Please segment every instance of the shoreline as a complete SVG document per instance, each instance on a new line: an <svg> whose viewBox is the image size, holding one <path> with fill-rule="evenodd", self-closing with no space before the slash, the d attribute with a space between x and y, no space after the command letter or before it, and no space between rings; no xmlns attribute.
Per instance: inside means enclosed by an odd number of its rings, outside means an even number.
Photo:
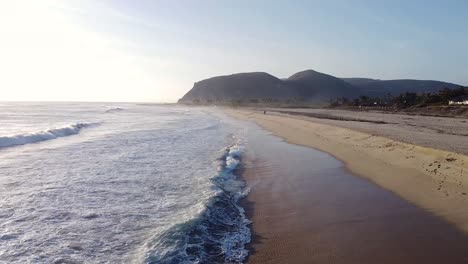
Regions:
<svg viewBox="0 0 468 264"><path fill-rule="evenodd" d="M289 143L309 147L323 151L342 161L351 172L365 178L428 211L442 217L468 233L468 212L465 208L468 203L468 157L461 154L414 145L356 131L324 124L314 123L310 121L287 116L264 115L254 111L235 110L235 111L228 110L228 114L242 120L250 120Z"/></svg>
<svg viewBox="0 0 468 264"><path fill-rule="evenodd" d="M316 123L287 116L264 115L253 111L243 110L225 110L229 115L242 120L249 120L282 139L287 143L299 146L310 147L329 154L344 163L346 170L384 188L381 192L389 192L398 197L415 205L417 218L428 219L420 222L417 226L427 226L426 222L440 221L443 229L451 229L448 222L456 227L453 232L468 233L468 215L463 208L468 203L466 177L468 161L466 156L449 152L416 146L373 135L338 127ZM265 206L271 210L278 210L277 205L270 205L278 202L277 198L265 201L263 194L258 194L256 188L261 185L259 178L266 177L266 181L270 180L268 175L262 173L262 169L256 170L252 164L243 169L242 178L253 188L250 194L241 201L242 207L246 209L246 214L252 222L252 243L247 246L251 252L246 263L280 263L272 259L266 260L261 258L268 244L264 237L258 236L259 225L265 225L264 220L258 220L258 214L264 214ZM463 240L466 235L461 235L454 240ZM296 239L289 239L287 243L297 243ZM314 217L303 217L308 221ZM440 216L442 220L432 215ZM281 246L275 250L282 250ZM267 223L268 226L276 223ZM258 203L264 201L265 205ZM429 228L427 233L432 233ZM453 173L458 170L458 174ZM345 261L339 263L349 263Z"/></svg>

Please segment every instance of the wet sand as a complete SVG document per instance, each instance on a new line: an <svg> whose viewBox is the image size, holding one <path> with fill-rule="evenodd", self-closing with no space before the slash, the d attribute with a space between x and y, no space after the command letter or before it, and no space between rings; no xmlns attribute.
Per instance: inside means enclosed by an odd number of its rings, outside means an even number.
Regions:
<svg viewBox="0 0 468 264"><path fill-rule="evenodd" d="M253 221L252 226L254 238L248 263L446 263L468 263L468 237L461 231L440 218L404 200L392 193L363 178L351 174L342 163L326 153L303 147L286 143L262 130L250 129L248 134L249 148L244 165L244 176L252 190L243 202L249 218Z"/></svg>

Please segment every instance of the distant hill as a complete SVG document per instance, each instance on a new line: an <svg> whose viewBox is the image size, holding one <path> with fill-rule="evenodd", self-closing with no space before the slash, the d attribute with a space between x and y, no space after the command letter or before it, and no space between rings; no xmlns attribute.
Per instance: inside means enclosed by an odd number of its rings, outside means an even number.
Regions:
<svg viewBox="0 0 468 264"><path fill-rule="evenodd" d="M358 88L358 92L364 95L375 97L383 96L389 94L393 95L393 96L408 92L420 93L427 92L435 93L444 88L454 89L461 86L456 84L438 81L428 80L413 80L409 79L389 80L382 80L363 78L343 78L341 79Z"/></svg>
<svg viewBox="0 0 468 264"><path fill-rule="evenodd" d="M195 83L192 89L179 100L180 103L198 103L223 102L235 100L244 100L244 101L264 99L271 99L284 100L293 98L308 101L325 101L332 98L344 96L354 96L353 92L356 88L344 81L336 77L311 70L299 72L286 79L280 79L269 74L262 72L241 73L215 77L200 81Z"/></svg>
<svg viewBox="0 0 468 264"><path fill-rule="evenodd" d="M237 101L247 102L257 100L269 100L284 101L292 99L311 102L324 102L330 99L341 97L354 98L361 95L374 96L383 96L389 93L396 95L407 92L435 92L444 88L455 88L459 86L455 84L437 81L413 80L381 80L365 78L339 78L312 70L307 70L296 73L286 79L281 79L264 72L239 73L230 75L219 76L203 80L195 83L192 89L181 98L178 102L187 104L196 103L217 103Z"/></svg>
<svg viewBox="0 0 468 264"><path fill-rule="evenodd" d="M351 85L358 86L364 85L368 83L373 82L381 81L382 80L367 78L340 78L343 80L351 84Z"/></svg>
<svg viewBox="0 0 468 264"><path fill-rule="evenodd" d="M195 83L192 89L179 100L179 102L186 103L190 103L195 100L202 101L224 101L246 99L275 98L283 98L296 96L296 92L285 85L283 81L267 73L261 72L252 72L250 73L241 73L210 78Z"/></svg>
<svg viewBox="0 0 468 264"><path fill-rule="evenodd" d="M309 100L327 100L331 98L342 97L350 97L355 96L356 88L343 80L336 77L312 70L306 70L294 74L284 81L288 86L293 88L300 97L306 98Z"/></svg>

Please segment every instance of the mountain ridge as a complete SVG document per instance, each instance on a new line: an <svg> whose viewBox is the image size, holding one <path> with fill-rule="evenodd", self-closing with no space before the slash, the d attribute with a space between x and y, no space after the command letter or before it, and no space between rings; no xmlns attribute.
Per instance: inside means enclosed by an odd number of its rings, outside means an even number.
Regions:
<svg viewBox="0 0 468 264"><path fill-rule="evenodd" d="M248 72L217 76L202 80L194 83L194 86L177 102L186 104L197 103L208 103L235 101L281 100L300 99L301 101L318 102L324 102L328 100L340 97L354 98L362 95L378 97L389 94L396 95L407 92L414 92L418 93L429 92L436 92L442 89L447 88L451 89L459 87L461 85L451 83L432 80L422 80L406 79L384 80L358 77L352 78L341 78L309 69L298 72L285 79L281 79L265 72Z"/></svg>

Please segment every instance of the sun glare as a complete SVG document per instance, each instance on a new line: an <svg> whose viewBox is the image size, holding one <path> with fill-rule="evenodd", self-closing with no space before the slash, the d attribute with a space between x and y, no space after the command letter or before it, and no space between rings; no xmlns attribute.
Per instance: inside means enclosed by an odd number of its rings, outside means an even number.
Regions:
<svg viewBox="0 0 468 264"><path fill-rule="evenodd" d="M98 100L125 101L139 100L140 98L129 96L128 89L134 88L151 90L151 83L145 74L134 65L132 57L113 48L110 41L92 32L87 31L75 25L65 17L58 9L45 5L40 5L39 2L5 1L0 4L0 31L1 35L0 62L0 70L2 74L0 81L0 86L2 90L1 100L61 100L66 99L76 101L83 100L100 101Z"/></svg>

